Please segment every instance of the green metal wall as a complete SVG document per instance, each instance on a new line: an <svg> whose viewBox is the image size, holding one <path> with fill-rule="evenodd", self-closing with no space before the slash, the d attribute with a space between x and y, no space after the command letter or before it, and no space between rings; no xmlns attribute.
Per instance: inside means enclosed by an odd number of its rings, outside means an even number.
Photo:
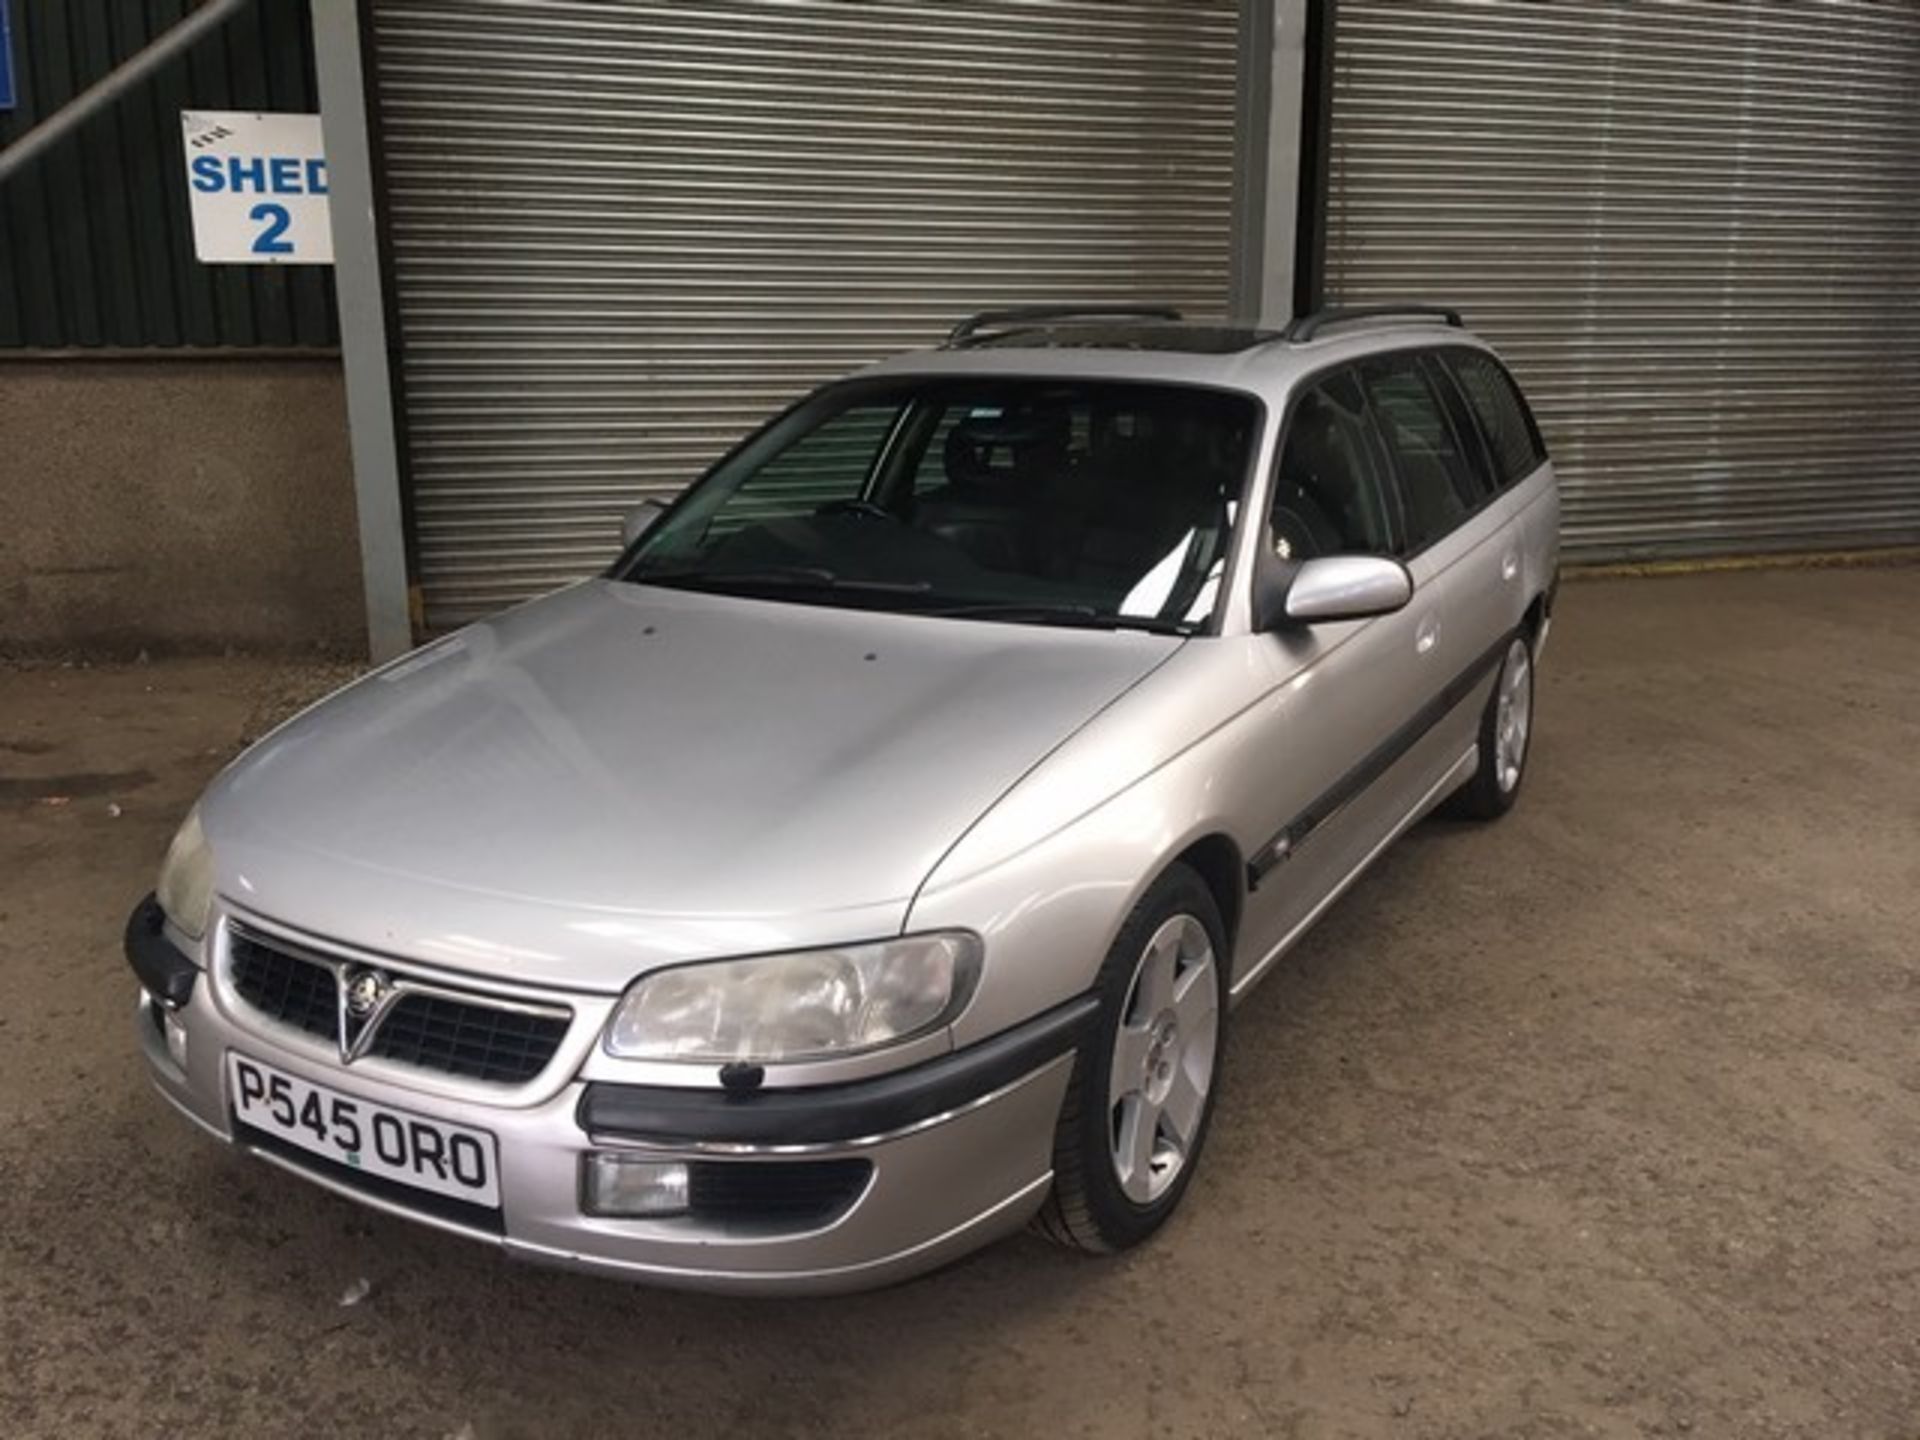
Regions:
<svg viewBox="0 0 1920 1440"><path fill-rule="evenodd" d="M308 0L256 0L224 25L0 187L0 349L84 347L328 347L338 343L332 271L328 266L202 265L194 256L179 115L189 109L315 112L317 108ZM11 12L18 107L0 114L0 149L192 10L188 0L0 0Z"/></svg>

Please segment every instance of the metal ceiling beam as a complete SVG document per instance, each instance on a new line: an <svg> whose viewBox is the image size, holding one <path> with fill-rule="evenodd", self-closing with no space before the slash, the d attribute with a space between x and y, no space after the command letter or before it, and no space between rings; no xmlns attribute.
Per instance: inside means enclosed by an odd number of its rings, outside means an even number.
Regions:
<svg viewBox="0 0 1920 1440"><path fill-rule="evenodd" d="M104 108L123 97L162 66L226 22L251 0L209 0L52 114L0 153L0 181L1 185Z"/></svg>

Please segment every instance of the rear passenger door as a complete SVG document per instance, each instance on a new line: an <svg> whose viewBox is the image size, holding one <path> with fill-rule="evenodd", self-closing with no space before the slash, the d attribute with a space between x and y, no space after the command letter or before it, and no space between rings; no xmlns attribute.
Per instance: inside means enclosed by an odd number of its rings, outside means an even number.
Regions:
<svg viewBox="0 0 1920 1440"><path fill-rule="evenodd" d="M1521 571L1516 602L1523 607L1550 589L1557 570L1559 506L1546 448L1532 414L1513 379L1496 357L1486 351L1457 346L1439 351L1442 364L1460 392L1485 441L1497 493L1495 505L1502 518L1514 527L1512 538L1519 548Z"/></svg>
<svg viewBox="0 0 1920 1440"><path fill-rule="evenodd" d="M1448 766L1474 746L1480 708L1504 641L1520 618L1521 576L1517 532L1495 503L1498 488L1483 436L1464 398L1435 354L1410 349L1372 357L1360 365L1371 416L1389 461L1401 515L1400 554L1415 579L1416 651L1438 678L1423 714L1438 761Z"/></svg>

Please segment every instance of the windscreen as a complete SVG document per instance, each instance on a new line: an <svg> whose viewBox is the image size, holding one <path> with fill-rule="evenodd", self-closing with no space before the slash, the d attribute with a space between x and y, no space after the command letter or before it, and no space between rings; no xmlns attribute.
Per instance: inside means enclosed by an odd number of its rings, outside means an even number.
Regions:
<svg viewBox="0 0 1920 1440"><path fill-rule="evenodd" d="M830 387L771 425L707 475L640 544L618 573L627 580L818 604L850 605L958 617L1186 630L1211 614L1260 423L1261 405L1249 395L1194 387L1058 379L925 377Z"/></svg>

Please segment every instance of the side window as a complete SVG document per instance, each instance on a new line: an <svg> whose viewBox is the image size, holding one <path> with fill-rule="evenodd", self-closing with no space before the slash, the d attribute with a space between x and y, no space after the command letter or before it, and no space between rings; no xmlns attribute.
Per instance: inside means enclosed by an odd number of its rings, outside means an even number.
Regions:
<svg viewBox="0 0 1920 1440"><path fill-rule="evenodd" d="M1360 387L1351 374L1343 374L1314 385L1293 407L1276 474L1270 513L1272 544L1280 558L1298 560L1343 553L1386 553L1391 543L1380 494L1369 457Z"/></svg>
<svg viewBox="0 0 1920 1440"><path fill-rule="evenodd" d="M1499 485L1504 488L1530 475L1547 457L1535 425L1515 385L1503 367L1489 356L1473 351L1455 350L1445 353L1444 360L1474 412L1492 450Z"/></svg>
<svg viewBox="0 0 1920 1440"><path fill-rule="evenodd" d="M1418 551L1458 526L1484 498L1483 478L1450 421L1443 402L1430 381L1416 352L1389 354L1364 363L1362 370L1370 406L1381 436L1393 458L1405 516L1407 552Z"/></svg>
<svg viewBox="0 0 1920 1440"><path fill-rule="evenodd" d="M724 518L716 518L705 533L715 539L753 524L811 514L826 503L860 498L898 413L898 405L868 405L849 408L834 415L749 476L726 507Z"/></svg>
<svg viewBox="0 0 1920 1440"><path fill-rule="evenodd" d="M1429 352L1425 358L1427 377L1442 405L1471 471L1476 503L1490 498L1501 488L1496 473L1496 468L1480 426L1457 384L1436 355Z"/></svg>

